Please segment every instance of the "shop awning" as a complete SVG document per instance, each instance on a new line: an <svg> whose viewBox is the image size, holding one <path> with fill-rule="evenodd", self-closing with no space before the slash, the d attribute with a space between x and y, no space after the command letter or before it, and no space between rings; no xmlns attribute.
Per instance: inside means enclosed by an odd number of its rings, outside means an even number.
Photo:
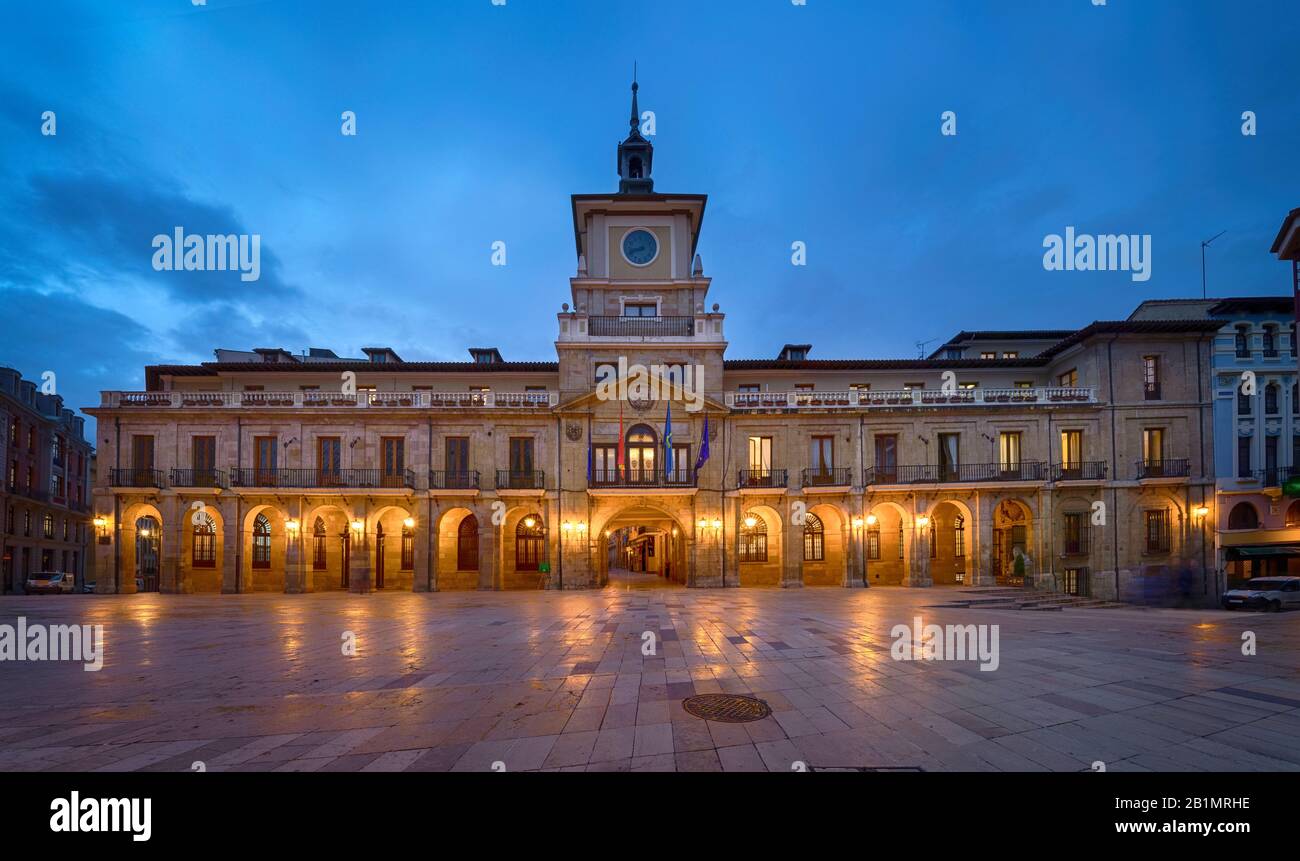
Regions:
<svg viewBox="0 0 1300 861"><path fill-rule="evenodd" d="M1227 560L1300 556L1300 545L1262 545L1231 547L1227 548Z"/></svg>

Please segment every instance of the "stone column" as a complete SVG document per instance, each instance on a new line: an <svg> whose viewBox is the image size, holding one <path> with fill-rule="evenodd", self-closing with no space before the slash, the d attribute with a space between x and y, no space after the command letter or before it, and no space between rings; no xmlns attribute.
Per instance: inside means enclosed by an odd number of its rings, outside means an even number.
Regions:
<svg viewBox="0 0 1300 861"><path fill-rule="evenodd" d="M976 519L975 531L979 534L974 557L976 561L971 578L971 586L996 586L996 573L994 569L993 540L995 501L990 495L982 494L977 498L975 507Z"/></svg>
<svg viewBox="0 0 1300 861"><path fill-rule="evenodd" d="M301 519L301 503L298 504L299 511L288 515L285 521L296 520L299 528L295 531L291 531L286 528L285 575L285 594L299 594L307 591L305 582L304 547L306 528Z"/></svg>
<svg viewBox="0 0 1300 861"><path fill-rule="evenodd" d="M848 588L864 588L869 586L864 577L866 558L866 538L867 528L865 520L864 500L862 494L855 494L850 497L848 516L846 527L849 551L846 555L847 561L844 585ZM853 525L854 518L862 518L862 527L855 529Z"/></svg>
<svg viewBox="0 0 1300 861"><path fill-rule="evenodd" d="M367 524L367 504L358 503L351 514L348 526L351 539L349 574L349 591L356 594L366 594L372 591L373 587L371 565L371 556L374 546L374 538ZM359 532L352 529L351 520L360 520L364 527Z"/></svg>
<svg viewBox="0 0 1300 861"><path fill-rule="evenodd" d="M930 564L929 526L922 528L918 523L919 518L926 515L913 508L910 548L910 557L906 585L913 587L925 588L933 586ZM931 510L927 516L934 517Z"/></svg>
<svg viewBox="0 0 1300 861"><path fill-rule="evenodd" d="M177 496L171 495L162 498L158 503L161 516L161 534L159 538L159 591L165 593L177 593L181 591L180 550L183 545L184 527L188 522L188 512L183 510L181 504L182 500Z"/></svg>
<svg viewBox="0 0 1300 861"><path fill-rule="evenodd" d="M413 538L413 592L431 592L431 585L434 581L433 572L436 561L436 553L432 549L435 538L433 520L430 514L430 500L419 500L413 507L412 515L416 521Z"/></svg>
<svg viewBox="0 0 1300 861"><path fill-rule="evenodd" d="M242 523L237 510L238 506L235 497L223 497L217 506L221 514L222 570L222 593L237 593L239 584L239 573L237 569L237 561L242 551ZM245 560L239 564L246 564Z"/></svg>
<svg viewBox="0 0 1300 861"><path fill-rule="evenodd" d="M803 584L802 568L803 556L803 524L795 523L796 517L795 502L804 503L804 500L789 500L782 516L783 551L781 584L783 588L801 588Z"/></svg>
<svg viewBox="0 0 1300 861"><path fill-rule="evenodd" d="M487 591L501 588L503 581L501 554L499 536L503 535L504 525L493 525L491 508L489 504L485 514L478 515L479 531L479 578L478 589Z"/></svg>

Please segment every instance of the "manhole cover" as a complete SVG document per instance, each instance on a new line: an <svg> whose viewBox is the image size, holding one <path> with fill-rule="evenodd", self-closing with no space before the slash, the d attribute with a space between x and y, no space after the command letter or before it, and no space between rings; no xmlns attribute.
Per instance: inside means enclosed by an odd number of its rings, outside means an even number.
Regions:
<svg viewBox="0 0 1300 861"><path fill-rule="evenodd" d="M683 706L687 712L699 718L726 723L741 723L757 721L770 716L772 712L767 703L754 697L724 694L703 694L684 699Z"/></svg>

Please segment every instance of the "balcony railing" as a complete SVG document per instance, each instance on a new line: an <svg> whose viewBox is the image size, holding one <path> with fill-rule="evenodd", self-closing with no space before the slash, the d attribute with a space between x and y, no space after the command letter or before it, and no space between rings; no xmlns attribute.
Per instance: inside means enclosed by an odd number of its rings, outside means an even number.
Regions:
<svg viewBox="0 0 1300 861"><path fill-rule="evenodd" d="M531 471L505 470L496 470L496 489L513 490L545 490L545 478L544 471L539 470Z"/></svg>
<svg viewBox="0 0 1300 861"><path fill-rule="evenodd" d="M740 470L738 474L738 488L785 488L788 484L788 474L786 469L752 469L748 470Z"/></svg>
<svg viewBox="0 0 1300 861"><path fill-rule="evenodd" d="M853 482L851 468L824 468L820 469L803 469L801 481L803 487L841 486L851 486Z"/></svg>
<svg viewBox="0 0 1300 861"><path fill-rule="evenodd" d="M171 469L170 474L170 485L175 488L188 488L192 487L201 488L224 488L228 486L226 475L224 471L212 469Z"/></svg>
<svg viewBox="0 0 1300 861"><path fill-rule="evenodd" d="M1300 467L1293 466L1291 467L1282 467L1268 468L1257 471L1253 477L1257 478L1263 487L1281 487L1288 479L1300 477Z"/></svg>
<svg viewBox="0 0 1300 861"><path fill-rule="evenodd" d="M1136 470L1138 479L1188 477L1190 473L1190 464L1188 458L1180 458L1176 459L1150 460L1137 461Z"/></svg>
<svg viewBox="0 0 1300 861"><path fill-rule="evenodd" d="M726 405L737 410L841 409L846 408L878 409L995 406L1038 404L1097 403L1094 387L1040 387L1001 389L992 388L964 389L944 394L940 390L811 392L729 392L724 395Z"/></svg>
<svg viewBox="0 0 1300 861"><path fill-rule="evenodd" d="M353 469L325 470L305 468L270 469L256 468L238 468L231 471L230 487L321 489L329 488L352 489L413 489L417 488L414 471L408 469L395 474L379 469Z"/></svg>
<svg viewBox="0 0 1300 861"><path fill-rule="evenodd" d="M608 469L593 469L591 487L637 487L644 488L667 487L694 487L696 482L696 474L692 468L682 468L669 473L660 470Z"/></svg>
<svg viewBox="0 0 1300 861"><path fill-rule="evenodd" d="M592 336L629 337L690 337L694 335L695 325L695 318L687 316L645 317L592 316L588 318L588 334Z"/></svg>
<svg viewBox="0 0 1300 861"><path fill-rule="evenodd" d="M872 467L865 470L864 485L974 482L1045 481L1048 473L1045 463L1036 461L1023 461L1013 464L900 465L895 467Z"/></svg>
<svg viewBox="0 0 1300 861"><path fill-rule="evenodd" d="M429 472L429 488L433 490L480 490L480 475L478 471L449 471L440 470Z"/></svg>
<svg viewBox="0 0 1300 861"><path fill-rule="evenodd" d="M424 391L360 392L353 394L315 390L290 392L243 392L213 391L128 392L106 391L101 393L101 406L105 408L200 409L299 409L303 408L322 409L472 409L476 408L531 409L548 408L558 405L560 393L546 391L514 393L478 392L437 393Z"/></svg>
<svg viewBox="0 0 1300 861"><path fill-rule="evenodd" d="M150 469L119 469L115 468L110 470L110 485L116 487L155 488L160 489L166 487L163 470Z"/></svg>
<svg viewBox="0 0 1300 861"><path fill-rule="evenodd" d="M1085 462L1079 462L1055 464L1052 469L1052 481L1105 481L1107 472L1107 462Z"/></svg>

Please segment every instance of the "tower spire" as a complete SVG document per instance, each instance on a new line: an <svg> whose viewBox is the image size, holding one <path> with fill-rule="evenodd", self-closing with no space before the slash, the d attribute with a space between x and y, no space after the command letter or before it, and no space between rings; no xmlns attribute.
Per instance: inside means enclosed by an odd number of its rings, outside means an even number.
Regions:
<svg viewBox="0 0 1300 861"><path fill-rule="evenodd" d="M652 168L653 164L653 144L643 136L640 130L639 89L636 66L634 61L634 76L632 87L631 115L629 121L630 130L627 138L618 146L618 166L620 179L619 190L620 194L653 194Z"/></svg>
<svg viewBox="0 0 1300 861"><path fill-rule="evenodd" d="M631 133L629 138L641 138L639 129L640 123L640 114L638 102L638 97L639 85L636 79L636 71L634 62L634 79L632 85L632 103L630 121Z"/></svg>

